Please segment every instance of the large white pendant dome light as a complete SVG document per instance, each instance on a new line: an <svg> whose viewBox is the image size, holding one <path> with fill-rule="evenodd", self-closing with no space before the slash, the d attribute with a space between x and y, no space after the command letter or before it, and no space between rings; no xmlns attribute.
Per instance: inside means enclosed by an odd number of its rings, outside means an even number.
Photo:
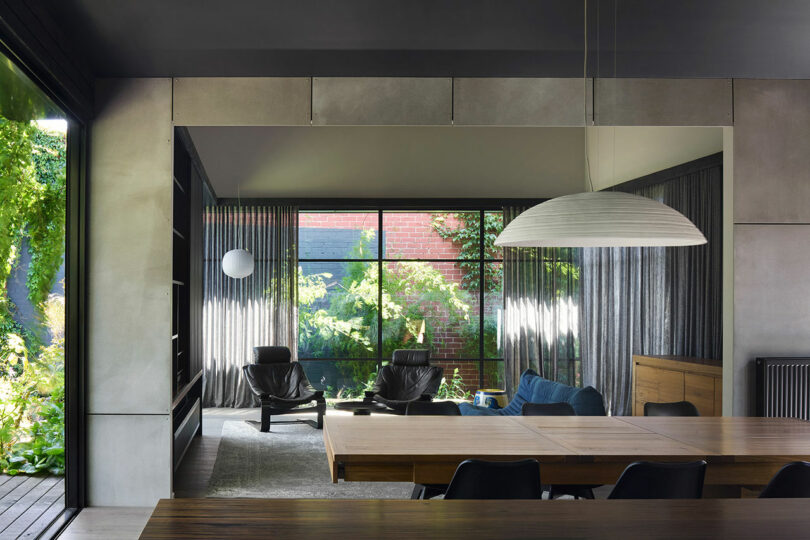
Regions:
<svg viewBox="0 0 810 540"><path fill-rule="evenodd" d="M254 270L254 258L252 254L243 248L238 248L227 251L222 259L222 269L225 274L232 278L239 279L244 278L252 274ZM238 202L237 219L244 223L244 217L241 211L241 201L239 193L239 185L238 188ZM244 230L244 224L241 231L237 228L240 243L244 242L242 233Z"/></svg>
<svg viewBox="0 0 810 540"><path fill-rule="evenodd" d="M659 202L645 197L619 192L586 192L555 198L535 206L524 212L507 225L495 241L496 245L506 247L622 247L683 246L703 244L708 241L689 219L670 207Z"/></svg>
<svg viewBox="0 0 810 540"><path fill-rule="evenodd" d="M644 197L620 192L594 191L590 176L586 132L585 137L586 174L592 191L559 197L539 204L522 213L507 225L495 241L495 246L506 247L621 247L684 246L706 244L706 238L688 218L672 208L657 201ZM587 84L587 0L585 0L585 43L584 84ZM587 102L585 102L585 117L587 126ZM614 70L616 64L614 40Z"/></svg>

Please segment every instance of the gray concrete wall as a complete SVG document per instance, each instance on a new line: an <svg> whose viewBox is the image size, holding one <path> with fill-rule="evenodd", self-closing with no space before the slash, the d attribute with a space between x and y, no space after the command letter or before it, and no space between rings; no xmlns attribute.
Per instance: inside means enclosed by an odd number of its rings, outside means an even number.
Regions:
<svg viewBox="0 0 810 540"><path fill-rule="evenodd" d="M452 78L345 78L313 77L312 82L312 125L452 125Z"/></svg>
<svg viewBox="0 0 810 540"><path fill-rule="evenodd" d="M807 140L810 135L810 81L786 80L734 80L734 194L734 389L733 410L735 415L754 414L754 359L758 356L810 356L810 202L810 157Z"/></svg>
<svg viewBox="0 0 810 540"><path fill-rule="evenodd" d="M174 78L173 83L173 119L176 125L189 126L257 126L266 125L283 126L310 125L311 109L311 79L307 77L276 78L270 77L240 78L218 78L202 77L198 78Z"/></svg>
<svg viewBox="0 0 810 540"><path fill-rule="evenodd" d="M666 79L600 78L595 80L595 124L601 126L727 126L733 124L732 91L732 79Z"/></svg>
<svg viewBox="0 0 810 540"><path fill-rule="evenodd" d="M88 504L152 506L158 498L171 496L171 299L172 119L182 126L183 118L228 125L229 118L206 116L212 105L205 100L207 94L173 87L171 79L123 79L98 82L98 114L91 131L88 292ZM771 221L778 221L781 204L793 205L797 219L807 219L789 196L791 189L801 190L801 139L783 138L783 129L800 136L807 122L791 117L793 110L807 111L810 100L804 100L803 83L775 83L775 89L755 90L764 82L746 81L736 98L736 108L748 114L741 136L761 138L762 148L741 139L742 156L735 151L735 172L753 167L773 172L777 193L763 198L751 187L752 175L736 186L734 212L746 217L758 201L771 209ZM312 118L322 124L448 124L452 115L451 79L417 80L328 81L330 99L318 102L319 81L314 81L319 113ZM739 328L747 329L775 314L750 314L745 302L756 305L762 269L748 255L762 249L780 260L786 273L775 276L776 298L787 298L781 293L803 291L796 283L805 283L808 266L792 243L801 243L806 223L736 235L737 257L747 273L737 277L735 321L744 310L753 322L741 319ZM658 115L655 95L647 86L640 89L648 116L613 117L629 125L637 122L723 125L727 107L704 121L696 117L695 107L671 108L666 104ZM469 123L518 123L514 110L533 110L540 122L568 122L576 119L543 120L544 108L531 109L531 103L514 103L516 109L503 109L504 117L485 115L486 107L479 102L469 102ZM783 330L790 317L799 325L808 308L794 302L787 305L780 325L764 326L775 337L800 346L798 334ZM225 95L261 95L261 81L207 81ZM228 100L229 113L243 119L268 99L256 101L234 99ZM503 82L522 99L532 99L540 83L525 83ZM294 119L274 119L278 109L268 108L266 123L306 123L303 107L297 106ZM485 100L494 96L479 80L477 89L466 94L463 82L459 93ZM743 363L735 348L734 389L746 382L736 366ZM725 84L712 83L721 105L726 98ZM746 394L743 388L735 395L735 414L745 413L736 398ZM757 107L772 107L772 115L755 115ZM309 96L307 87L301 84L303 95L293 98L297 104ZM340 96L364 102L355 109ZM422 100L417 90L423 86L432 98ZM387 100L398 104L397 110L385 110ZM737 227L764 227L738 222ZM774 168L762 169L762 159ZM355 84L366 85L366 95ZM783 165L790 174L778 174Z"/></svg>
<svg viewBox="0 0 810 540"><path fill-rule="evenodd" d="M151 506L161 497L171 497L171 361L170 357L172 233L172 88L171 79L122 79L97 82L97 115L91 127L88 242L88 339L87 358L88 504L92 506Z"/></svg>

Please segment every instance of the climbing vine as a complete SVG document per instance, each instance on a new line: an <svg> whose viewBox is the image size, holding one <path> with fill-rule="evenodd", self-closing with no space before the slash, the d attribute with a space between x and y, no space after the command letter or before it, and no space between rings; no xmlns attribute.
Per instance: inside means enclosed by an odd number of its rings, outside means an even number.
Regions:
<svg viewBox="0 0 810 540"><path fill-rule="evenodd" d="M479 285L480 268L477 260L470 259L480 259L480 220L478 212L459 212L450 214L444 213L433 215L431 225L441 238L451 241L459 250L459 256L461 260L457 263L463 273L462 283L466 290L477 290ZM494 243L503 226L503 217L501 213L491 212L484 212L484 258L500 258L499 250ZM500 286L501 273L499 268L491 264L484 264L485 291L492 291L498 290Z"/></svg>

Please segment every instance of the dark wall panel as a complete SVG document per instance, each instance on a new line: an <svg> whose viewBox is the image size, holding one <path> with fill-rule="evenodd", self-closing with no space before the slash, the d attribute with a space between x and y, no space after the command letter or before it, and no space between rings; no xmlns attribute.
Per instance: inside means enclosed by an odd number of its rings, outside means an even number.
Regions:
<svg viewBox="0 0 810 540"><path fill-rule="evenodd" d="M75 35L77 28L61 27L51 16L51 12L42 1L0 0L0 50L5 54L10 54L14 60L26 67L30 74L50 95L57 103L76 118L84 122L91 118L93 107L93 78L84 51L76 44Z"/></svg>

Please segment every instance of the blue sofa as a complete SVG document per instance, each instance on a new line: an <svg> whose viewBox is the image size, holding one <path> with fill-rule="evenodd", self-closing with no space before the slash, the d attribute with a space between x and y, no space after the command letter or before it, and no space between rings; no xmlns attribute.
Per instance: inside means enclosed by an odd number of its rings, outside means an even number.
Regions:
<svg viewBox="0 0 810 540"><path fill-rule="evenodd" d="M527 402L538 403L551 403L566 402L572 406L577 415L584 416L602 416L606 414L602 396L597 390L590 386L583 388L576 388L545 379L529 368L521 374L518 390L512 401L505 407L501 409L493 409L475 406L469 403L461 403L459 407L462 415L477 415L481 416L504 415L520 415L523 404Z"/></svg>

